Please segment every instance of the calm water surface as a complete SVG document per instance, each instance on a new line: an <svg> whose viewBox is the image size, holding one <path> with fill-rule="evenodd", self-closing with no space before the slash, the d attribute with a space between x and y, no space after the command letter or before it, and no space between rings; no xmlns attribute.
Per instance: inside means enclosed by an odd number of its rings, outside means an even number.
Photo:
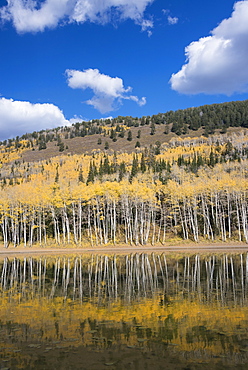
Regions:
<svg viewBox="0 0 248 370"><path fill-rule="evenodd" d="M248 361L248 254L225 255L170 257L160 254L132 254L127 256L88 255L54 258L44 257L40 258L6 259L0 262L0 369L155 369L247 369Z"/></svg>

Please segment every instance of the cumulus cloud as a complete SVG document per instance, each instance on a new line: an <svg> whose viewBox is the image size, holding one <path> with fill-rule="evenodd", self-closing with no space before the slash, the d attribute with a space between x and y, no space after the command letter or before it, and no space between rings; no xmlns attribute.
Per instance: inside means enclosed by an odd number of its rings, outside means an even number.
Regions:
<svg viewBox="0 0 248 370"><path fill-rule="evenodd" d="M66 70L67 80L68 86L74 89L78 88L84 90L88 88L93 91L94 95L91 99L86 101L87 104L92 106L96 109L102 113L110 112L118 108L124 99L134 101L141 106L147 103L145 97L143 97L140 99L136 96L130 94L132 89L131 87L125 88L123 84L123 80L118 77L114 77L114 78L104 74L101 74L98 69L88 69L83 71L75 70L71 70Z"/></svg>
<svg viewBox="0 0 248 370"><path fill-rule="evenodd" d="M83 23L87 21L103 24L113 21L120 20L130 19L142 27L142 30L148 30L153 27L152 21L144 18L144 13L148 5L155 0L47 0L43 1L37 0L7 0L7 5L0 8L0 18L4 21L11 21L16 29L18 33L29 32L35 32L44 31L45 28L53 28L62 22L72 22Z"/></svg>
<svg viewBox="0 0 248 370"><path fill-rule="evenodd" d="M20 136L28 132L38 131L42 129L51 128L67 125L69 122L65 118L61 110L56 106L52 104L32 104L26 101L15 101L12 99L7 99L2 97L0 100L0 141L9 138L14 137L18 135Z"/></svg>
<svg viewBox="0 0 248 370"><path fill-rule="evenodd" d="M201 38L187 46L185 50L187 59L180 71L172 75L170 81L172 89L184 94L196 94L200 93L211 94L223 94L230 95L236 92L248 92L248 41L248 0L243 0L235 3L233 12L229 18L222 21L216 28L211 31L211 36Z"/></svg>

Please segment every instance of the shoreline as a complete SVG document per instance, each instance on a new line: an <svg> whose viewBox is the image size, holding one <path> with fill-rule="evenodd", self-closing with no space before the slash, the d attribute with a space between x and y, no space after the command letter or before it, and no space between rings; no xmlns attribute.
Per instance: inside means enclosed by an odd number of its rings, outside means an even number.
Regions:
<svg viewBox="0 0 248 370"><path fill-rule="evenodd" d="M0 247L0 258L20 256L26 256L53 255L86 254L120 254L143 253L188 253L192 254L213 253L213 252L220 253L231 253L248 252L248 244L241 242L208 242L198 242L200 243L189 242L179 243L172 243L165 245L148 245L142 246L119 244L115 245L95 246L90 246L88 245L83 247L77 246L46 246L44 247L35 245L31 247L25 247L21 246L15 247L11 246L4 248L2 244Z"/></svg>

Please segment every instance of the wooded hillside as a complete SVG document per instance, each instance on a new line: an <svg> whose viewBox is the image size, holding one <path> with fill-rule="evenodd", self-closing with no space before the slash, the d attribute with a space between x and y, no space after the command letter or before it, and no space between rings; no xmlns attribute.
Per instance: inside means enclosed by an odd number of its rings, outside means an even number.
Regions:
<svg viewBox="0 0 248 370"><path fill-rule="evenodd" d="M60 155L37 161L26 161L24 156L31 152L44 153L46 149L40 149L41 135L48 136L49 132L37 134L36 143L33 143L32 134L2 143L0 157L1 182L0 199L0 217L1 229L0 236L6 248L11 242L15 246L22 244L31 246L35 243L45 245L54 241L58 244L82 244L86 242L96 245L111 243L151 244L164 243L173 237L195 240L236 240L248 242L248 227L247 223L248 207L247 199L248 153L248 137L246 128L239 129L213 135L190 137L177 135L164 142L156 140L148 146L137 146L135 150L125 152L121 146L118 151L96 149L90 153L72 155L61 150ZM166 122L153 124L164 129L169 126L173 129L176 115L185 122L189 114L202 118L205 112L213 112L213 107L206 106L173 113L169 112L164 115ZM247 107L247 101L217 105L216 118L219 111L226 112L228 104L237 107ZM114 141L117 126L109 127L104 129ZM60 145L62 145L67 128L57 130ZM245 128L245 111L237 111L235 116L241 115ZM143 126L140 119L137 128L141 137ZM126 122L119 124L126 136ZM74 125L71 132L78 130L82 125ZM167 118L174 114L173 123ZM95 127L104 128L95 122ZM100 137L104 138L104 133L99 133ZM229 122L235 123L230 117ZM150 132L149 137L155 136Z"/></svg>

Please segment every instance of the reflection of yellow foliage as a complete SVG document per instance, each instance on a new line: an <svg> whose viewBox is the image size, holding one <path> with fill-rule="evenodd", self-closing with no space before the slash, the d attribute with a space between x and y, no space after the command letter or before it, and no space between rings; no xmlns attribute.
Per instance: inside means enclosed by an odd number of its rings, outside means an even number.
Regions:
<svg viewBox="0 0 248 370"><path fill-rule="evenodd" d="M247 339L248 331L247 327L248 307L220 307L216 304L211 306L185 300L172 300L169 305L161 305L161 297L154 299L141 299L138 303L124 304L120 300L101 306L88 301L82 303L68 299L57 298L53 300L37 298L21 303L21 295L13 295L10 299L6 297L1 299L0 314L1 322L6 331L11 330L11 324L16 339L21 340L23 335L23 328L27 326L30 339L34 341L53 340L74 341L74 345L82 343L89 345L97 340L98 345L103 346L110 340L114 344L138 345L142 340L142 345L149 346L149 342L154 340L177 345L176 350L190 351L203 349L213 354L219 355L228 351L228 346L232 346L234 352L240 352L239 342L235 340L235 335L241 339L243 334ZM0 337L3 341L3 332Z"/></svg>

